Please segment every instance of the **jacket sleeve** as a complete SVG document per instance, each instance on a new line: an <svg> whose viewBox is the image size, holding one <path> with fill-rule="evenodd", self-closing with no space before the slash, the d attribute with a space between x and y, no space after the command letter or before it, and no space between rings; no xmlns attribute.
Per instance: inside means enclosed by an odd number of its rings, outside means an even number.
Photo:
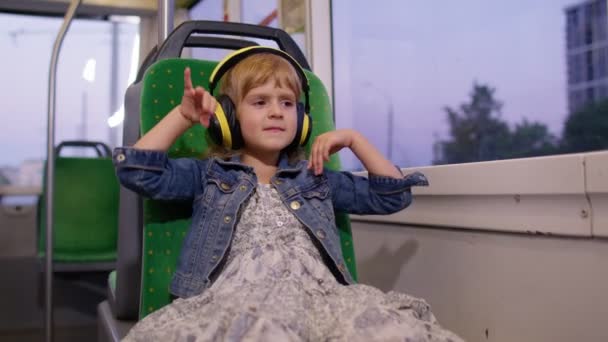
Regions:
<svg viewBox="0 0 608 342"><path fill-rule="evenodd" d="M334 210L338 212L349 213L361 215L372 214L378 215L383 214L390 214L402 210L411 204L412 200L411 186L426 186L429 184L427 179L421 172L415 172L398 179L390 177L371 174L367 177L355 175L349 172L343 171L338 172L325 169L324 172L327 176L330 188Z"/></svg>
<svg viewBox="0 0 608 342"><path fill-rule="evenodd" d="M113 162L115 166L118 179L123 186L141 195L158 200L189 200L194 198L198 192L202 191L203 177L202 166L205 161L187 158L173 159L168 158L167 152L143 150L127 147L115 148L113 155Z"/></svg>

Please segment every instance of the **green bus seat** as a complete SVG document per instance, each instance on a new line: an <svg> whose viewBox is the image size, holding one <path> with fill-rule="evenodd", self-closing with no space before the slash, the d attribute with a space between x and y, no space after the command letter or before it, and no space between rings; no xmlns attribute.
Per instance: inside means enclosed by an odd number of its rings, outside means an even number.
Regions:
<svg viewBox="0 0 608 342"><path fill-rule="evenodd" d="M108 304L99 307L101 313L113 315L99 321L103 331L115 331L105 323L113 321L131 323L166 304L171 300L168 288L184 234L190 224L191 208L190 203L161 203L144 199L124 187L120 187L119 225L116 269L108 278ZM299 47L287 33L279 29L239 23L204 21L190 21L177 26L159 48L150 52L141 66L135 81L127 90L125 96L125 114L123 136L123 145L131 146L166 114L181 98L183 90L183 69L187 62L193 69L192 79L196 85L207 86L209 74L217 62L178 59L183 48L189 46L233 50L257 44L242 38L261 38L275 41L280 48L289 53L306 69L310 67ZM334 129L330 103L325 89L317 77L310 73L312 114L314 123L313 136ZM204 129L199 126L191 129L174 144L169 152L170 157L199 157L205 150ZM336 214L336 220L341 232L343 252L351 273L356 278L355 262L348 216L344 214ZM328 166L334 169L339 169L338 158L334 156ZM227 35L234 38L218 38L217 34Z"/></svg>
<svg viewBox="0 0 608 342"><path fill-rule="evenodd" d="M54 201L54 241L53 258L57 271L97 271L110 270L115 266L116 254L119 186L107 146L100 150L96 148L100 156L96 158L76 157L64 157L60 155L61 148L67 146L84 147L97 147L101 143L82 142L63 142L56 150ZM46 203L42 199L39 203L39 230L38 249L40 258L45 255L46 231Z"/></svg>

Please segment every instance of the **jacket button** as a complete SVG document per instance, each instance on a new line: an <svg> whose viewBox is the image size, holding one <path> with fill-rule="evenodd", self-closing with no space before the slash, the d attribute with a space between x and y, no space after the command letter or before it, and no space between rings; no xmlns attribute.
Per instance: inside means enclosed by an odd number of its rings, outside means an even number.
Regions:
<svg viewBox="0 0 608 342"><path fill-rule="evenodd" d="M224 222L227 223L229 223L231 221L231 217L229 216L225 216L224 218Z"/></svg>
<svg viewBox="0 0 608 342"><path fill-rule="evenodd" d="M282 181L279 179L277 179L273 182L278 185L282 184Z"/></svg>
<svg viewBox="0 0 608 342"><path fill-rule="evenodd" d="M213 255L212 258L213 261L215 261L219 258L218 257L217 255Z"/></svg>
<svg viewBox="0 0 608 342"><path fill-rule="evenodd" d="M298 210L300 207L301 206L299 202L297 201L292 201L290 204L291 209L296 210Z"/></svg>
<svg viewBox="0 0 608 342"><path fill-rule="evenodd" d="M221 183L220 186L222 189L227 190L231 187L229 185L225 183Z"/></svg>
<svg viewBox="0 0 608 342"><path fill-rule="evenodd" d="M121 153L117 155L116 160L119 162L121 162L125 160L126 158L124 154L122 153Z"/></svg>
<svg viewBox="0 0 608 342"><path fill-rule="evenodd" d="M241 191L244 191L248 188L244 185L241 185L240 188Z"/></svg>
<svg viewBox="0 0 608 342"><path fill-rule="evenodd" d="M326 236L325 232L322 230L318 230L316 233L317 237L321 239L324 239Z"/></svg>

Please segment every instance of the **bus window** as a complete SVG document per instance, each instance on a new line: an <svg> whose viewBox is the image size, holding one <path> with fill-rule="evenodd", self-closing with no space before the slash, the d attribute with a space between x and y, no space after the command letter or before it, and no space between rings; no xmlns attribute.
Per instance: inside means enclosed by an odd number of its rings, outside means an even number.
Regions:
<svg viewBox="0 0 608 342"><path fill-rule="evenodd" d="M138 21L121 17L117 17L110 20L98 20L78 19L74 21L66 37L61 51L58 68L56 111L56 143L67 140L88 140L101 141L111 146L120 145L122 140L122 127L119 120L108 120L120 110L126 87L138 64ZM1 13L0 20L3 24L5 34L0 37L0 48L3 52L3 62L0 69L5 81L0 84L0 90L4 95L3 108L0 114L3 124L0 128L0 144L3 148L0 154L0 171L12 186L40 186L42 182L42 170L46 156L48 75L52 45L63 18ZM73 151L71 155L86 156L89 151Z"/></svg>
<svg viewBox="0 0 608 342"><path fill-rule="evenodd" d="M443 3L441 10L425 1L389 1L380 6L373 2L361 0L334 0L332 4L333 43L336 120L338 127L351 127L361 131L396 164L403 166L417 166L505 159L608 149L608 80L605 76L608 69L607 49L600 42L606 42L607 16L605 1L578 2L569 0L483 2L474 0ZM345 168L356 169L362 167L350 154L343 157Z"/></svg>

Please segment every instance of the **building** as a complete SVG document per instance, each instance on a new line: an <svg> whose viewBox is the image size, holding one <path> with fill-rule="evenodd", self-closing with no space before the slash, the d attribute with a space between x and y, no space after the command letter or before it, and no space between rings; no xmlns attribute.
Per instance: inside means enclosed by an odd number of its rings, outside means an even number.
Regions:
<svg viewBox="0 0 608 342"><path fill-rule="evenodd" d="M18 178L16 183L20 185L27 186L42 186L43 174L45 164L43 160L25 160L20 164L19 169Z"/></svg>
<svg viewBox="0 0 608 342"><path fill-rule="evenodd" d="M608 97L608 46L607 33L608 21L607 8L608 0L589 0L576 5L570 6L565 9L566 21L566 45L568 80L568 104L570 112L576 111L588 104Z"/></svg>

